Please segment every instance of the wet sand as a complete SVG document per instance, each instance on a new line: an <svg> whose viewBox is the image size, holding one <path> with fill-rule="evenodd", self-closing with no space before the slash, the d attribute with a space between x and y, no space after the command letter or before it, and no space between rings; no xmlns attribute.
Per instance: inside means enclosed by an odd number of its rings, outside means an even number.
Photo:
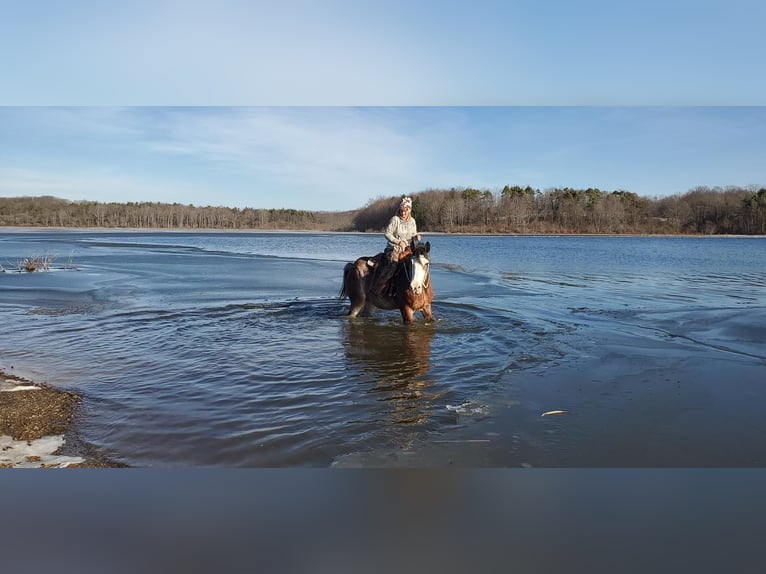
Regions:
<svg viewBox="0 0 766 574"><path fill-rule="evenodd" d="M78 395L40 384L0 371L0 468L104 468L125 466L104 459L91 453L89 447L77 438L73 428L80 399Z"/></svg>

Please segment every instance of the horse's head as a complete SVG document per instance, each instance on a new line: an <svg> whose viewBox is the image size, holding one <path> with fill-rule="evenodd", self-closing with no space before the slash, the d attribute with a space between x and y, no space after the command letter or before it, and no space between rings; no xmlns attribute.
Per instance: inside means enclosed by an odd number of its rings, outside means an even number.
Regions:
<svg viewBox="0 0 766 574"><path fill-rule="evenodd" d="M411 245L412 253L407 262L406 272L410 283L409 286L415 294L419 295L428 284L430 271L430 241L424 244L413 241Z"/></svg>

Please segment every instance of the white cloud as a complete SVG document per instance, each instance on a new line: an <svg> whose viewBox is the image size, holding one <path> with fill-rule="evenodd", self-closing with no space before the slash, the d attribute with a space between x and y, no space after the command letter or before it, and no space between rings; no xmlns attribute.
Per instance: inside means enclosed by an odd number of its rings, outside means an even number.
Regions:
<svg viewBox="0 0 766 574"><path fill-rule="evenodd" d="M156 152L190 157L202 162L209 163L254 185L303 195L312 193L338 198L341 202L334 205L336 209L357 207L371 196L412 192L421 182L429 153L421 141L403 131L395 114L343 108L249 108L215 109L194 113L173 109L160 129L152 129L145 143Z"/></svg>
<svg viewBox="0 0 766 574"><path fill-rule="evenodd" d="M394 169L408 171L414 167L413 156L416 152L411 139L397 132L390 126L345 109L296 110L263 108L253 109L236 108L232 111L207 113L200 115L172 114L173 120L152 144L157 150L198 156L203 159L239 163L243 169L275 174L293 179L295 169L321 173L365 173L382 174Z"/></svg>
<svg viewBox="0 0 766 574"><path fill-rule="evenodd" d="M7 148L17 159L0 159L0 194L47 194L73 199L92 199L102 201L178 201L183 203L335 210L357 208L373 197L415 192L428 186L441 161L438 147L456 139L443 118L426 129L400 109L360 108L5 108L0 117L7 130Z"/></svg>

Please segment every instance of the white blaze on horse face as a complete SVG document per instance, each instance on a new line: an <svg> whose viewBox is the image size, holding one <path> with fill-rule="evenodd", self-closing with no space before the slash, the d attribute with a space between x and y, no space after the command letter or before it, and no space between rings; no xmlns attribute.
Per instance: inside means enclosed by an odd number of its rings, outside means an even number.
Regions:
<svg viewBox="0 0 766 574"><path fill-rule="evenodd" d="M421 255L413 261L413 276L410 285L412 290L416 295L420 295L425 285L428 276L427 272L429 261L425 256Z"/></svg>

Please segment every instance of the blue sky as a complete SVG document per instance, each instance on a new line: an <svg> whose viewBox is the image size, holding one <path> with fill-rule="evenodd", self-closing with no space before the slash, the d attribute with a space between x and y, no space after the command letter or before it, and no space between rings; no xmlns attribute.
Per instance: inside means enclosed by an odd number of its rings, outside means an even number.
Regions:
<svg viewBox="0 0 766 574"><path fill-rule="evenodd" d="M416 193L425 189L469 186L498 191L507 183L540 187L598 187L605 190L623 189L652 197L684 192L695 186L766 185L766 107L385 107L122 107L0 107L0 196L51 195L75 200L122 201L156 201L243 207L282 207L329 211L358 208L374 197Z"/></svg>
<svg viewBox="0 0 766 574"><path fill-rule="evenodd" d="M66 0L0 0L0 104L20 105L510 105L764 105L766 46L763 41L766 4L760 0L385 0Z"/></svg>
<svg viewBox="0 0 766 574"><path fill-rule="evenodd" d="M766 44L761 40L766 4L753 1L567 1L316 1L248 2L235 0L98 2L93 0L0 2L0 196L45 194L102 201L158 201L218 205L339 210L360 207L372 198L442 187L469 186L496 190L507 184L625 189L651 197L683 192L697 185L766 185L766 107Z"/></svg>

